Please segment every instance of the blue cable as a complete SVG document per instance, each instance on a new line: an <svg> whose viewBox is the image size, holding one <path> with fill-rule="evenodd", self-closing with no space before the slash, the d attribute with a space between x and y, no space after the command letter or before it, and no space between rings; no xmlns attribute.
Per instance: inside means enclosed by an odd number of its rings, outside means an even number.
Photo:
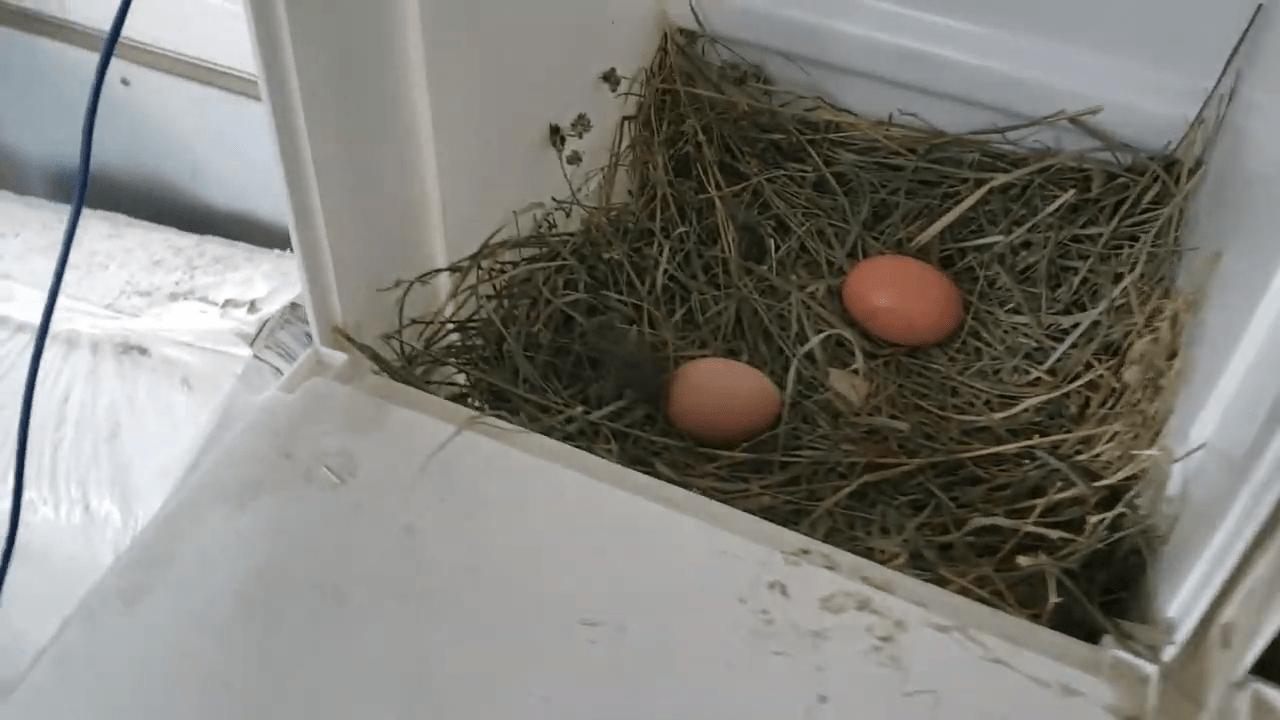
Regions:
<svg viewBox="0 0 1280 720"><path fill-rule="evenodd" d="M3 598L3 590L16 545L22 505L31 416L39 371L52 320L89 186L92 146L98 108L108 69L133 0L121 0L100 52L83 123L77 183L63 237L34 341L23 393L18 424L10 517L0 562L0 598Z"/></svg>

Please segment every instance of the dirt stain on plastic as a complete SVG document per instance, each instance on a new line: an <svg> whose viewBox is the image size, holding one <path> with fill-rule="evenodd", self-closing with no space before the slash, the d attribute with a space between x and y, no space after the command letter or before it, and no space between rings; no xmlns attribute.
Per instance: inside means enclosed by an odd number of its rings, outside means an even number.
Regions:
<svg viewBox="0 0 1280 720"><path fill-rule="evenodd" d="M873 605L872 600L867 596L849 591L836 591L823 596L818 601L819 608L823 611L835 615L839 615L851 612L866 612L872 609Z"/></svg>
<svg viewBox="0 0 1280 720"><path fill-rule="evenodd" d="M766 589L784 598L789 599L790 597L789 587L781 580L775 579L770 581L766 585Z"/></svg>

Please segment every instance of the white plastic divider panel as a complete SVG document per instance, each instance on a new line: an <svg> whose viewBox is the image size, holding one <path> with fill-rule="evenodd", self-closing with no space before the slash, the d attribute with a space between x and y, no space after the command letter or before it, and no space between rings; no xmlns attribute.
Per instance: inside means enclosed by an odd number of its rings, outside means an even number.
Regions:
<svg viewBox="0 0 1280 720"><path fill-rule="evenodd" d="M1153 615L1171 619L1174 635L1170 653L1186 641L1278 506L1280 489L1280 375L1275 369L1280 353L1280 139L1274 131L1280 123L1280 15L1272 5L1260 15L1243 50L1240 82L1192 208L1187 228L1187 245L1194 250L1185 261L1186 277L1204 296L1186 340L1185 376L1178 406L1167 433L1167 443L1176 453L1197 451L1173 467L1168 499L1174 522L1153 574ZM1253 571L1280 577L1280 565L1251 564Z"/></svg>
<svg viewBox="0 0 1280 720"><path fill-rule="evenodd" d="M1254 680L1247 684L1247 692L1249 713L1244 720L1280 720L1280 687L1271 683Z"/></svg>
<svg viewBox="0 0 1280 720"><path fill-rule="evenodd" d="M1275 513L1258 537L1248 556L1186 650L1186 654L1170 667L1167 682L1184 694L1203 699L1206 720L1213 720L1215 709L1227 707L1241 699L1240 690L1255 676L1260 687L1268 682L1280 684L1280 649L1277 645L1280 626L1280 513Z"/></svg>
<svg viewBox="0 0 1280 720"><path fill-rule="evenodd" d="M808 540L777 527L768 543L739 530L767 524L680 489L513 428L477 423L469 410L378 379L356 388L316 376L289 393L270 394L234 432L212 447L180 490L89 595L0 713L3 720L183 720L365 718L544 718L548 720L615 720L781 718L897 720L908 718L1099 720L1145 716L1143 689L1096 667L1081 670L901 598L913 581L838 551L801 560ZM387 402L382 394L397 395L412 409ZM717 526L698 518L720 514Z"/></svg>
<svg viewBox="0 0 1280 720"><path fill-rule="evenodd" d="M365 337L394 326L393 296L376 290L472 251L515 211L565 188L561 170L547 136L550 122L568 122L578 112L587 112L598 128L581 147L590 164L604 158L623 109L598 75L612 65L629 72L646 64L655 48L664 16L656 0L565 0L514 3L503 0L417 0L359 3L338 0L258 0L248 3L260 54L261 75L276 123L293 208L295 248L305 267L318 340L331 346L333 325Z"/></svg>
<svg viewBox="0 0 1280 720"><path fill-rule="evenodd" d="M292 239L304 273L309 308L318 342L331 346L335 324L361 334L385 328L392 321L390 297L376 292L413 269L439 265L445 255L437 249L440 215L425 74L417 2L350 3L337 0L264 0L250 4L261 82L272 114L290 201Z"/></svg>
<svg viewBox="0 0 1280 720"><path fill-rule="evenodd" d="M586 111L598 129L581 144L588 168L602 161L622 108L597 76L611 66L627 75L648 62L667 14L692 25L691 7L685 0L549 0L532 4L495 0L407 0L359 5L331 0L250 0L264 82L277 126L293 208L295 244L306 271L317 338L332 347L335 324L366 340L394 325L393 296L377 289L469 252L517 210L564 190L564 179L547 137L547 126ZM1103 124L1121 137L1152 148L1176 142L1206 99L1255 9L1255 1L1131 0L1119 9L1107 0L1048 5L1017 0L793 0L698 0L697 13L710 30L765 50L769 66L790 81L814 84L853 109L875 114L914 108L936 124L968 128L1075 107L1108 105ZM1182 516L1155 579L1155 616L1170 618L1176 641L1184 641L1236 561L1258 522L1245 522L1239 537L1225 523L1274 505L1261 480L1275 459L1258 443L1280 376L1260 376L1279 305L1280 244L1269 242L1280 212L1277 142L1262 129L1276 125L1269 93L1278 68L1271 18L1251 66L1256 76L1242 93L1192 226L1192 244L1222 253L1222 265L1190 348L1193 367L1172 438L1176 450L1207 442L1195 463L1188 461Z"/></svg>
<svg viewBox="0 0 1280 720"><path fill-rule="evenodd" d="M1280 720L1280 686L1260 680L1252 679L1241 684L1235 691L1229 704L1215 709L1216 714L1205 713L1197 720Z"/></svg>

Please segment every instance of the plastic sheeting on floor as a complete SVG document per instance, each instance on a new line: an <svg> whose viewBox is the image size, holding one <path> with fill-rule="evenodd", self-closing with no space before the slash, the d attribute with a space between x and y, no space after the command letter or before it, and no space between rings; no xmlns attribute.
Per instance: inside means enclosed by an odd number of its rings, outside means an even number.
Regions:
<svg viewBox="0 0 1280 720"><path fill-rule="evenodd" d="M9 692L82 595L132 539L169 494L249 358L251 337L267 318L297 295L299 284L294 257L217 238L196 236L110 213L87 211L83 218L41 374L33 425L21 537L0 611L0 698ZM0 480L0 512L8 516L17 412L35 326L66 218L66 206L0 192Z"/></svg>

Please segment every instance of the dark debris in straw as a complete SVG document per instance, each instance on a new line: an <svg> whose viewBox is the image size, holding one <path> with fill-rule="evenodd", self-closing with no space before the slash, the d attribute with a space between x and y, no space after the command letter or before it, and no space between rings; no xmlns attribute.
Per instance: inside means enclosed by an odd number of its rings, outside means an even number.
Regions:
<svg viewBox="0 0 1280 720"><path fill-rule="evenodd" d="M476 254L399 286L406 297L444 279L451 284L450 308L428 317L406 318L382 351L360 346L389 376L689 489L1005 611L1089 640L1113 631L1145 569L1153 534L1139 498L1169 463L1158 442L1167 417L1186 302L1173 285L1185 204L1197 167L1174 159L1126 154L1118 165L1085 155L1019 148L1010 136L1056 125L1083 127L1087 114L1063 114L999 132L959 135L863 118L768 86L763 74L701 37L672 32L633 89L638 97L591 203L575 191L533 229L487 242ZM907 253L937 264L952 276L966 295L968 314L960 334L941 346L913 351L886 346L859 332L841 309L838 287L851 261L884 252ZM662 411L663 378L677 363L711 353L739 359L765 370L785 391L785 415L774 431L734 451L699 447L668 426ZM586 127L580 122L569 131L552 129L562 161L565 137ZM571 213L582 219L570 230L555 225Z"/></svg>

